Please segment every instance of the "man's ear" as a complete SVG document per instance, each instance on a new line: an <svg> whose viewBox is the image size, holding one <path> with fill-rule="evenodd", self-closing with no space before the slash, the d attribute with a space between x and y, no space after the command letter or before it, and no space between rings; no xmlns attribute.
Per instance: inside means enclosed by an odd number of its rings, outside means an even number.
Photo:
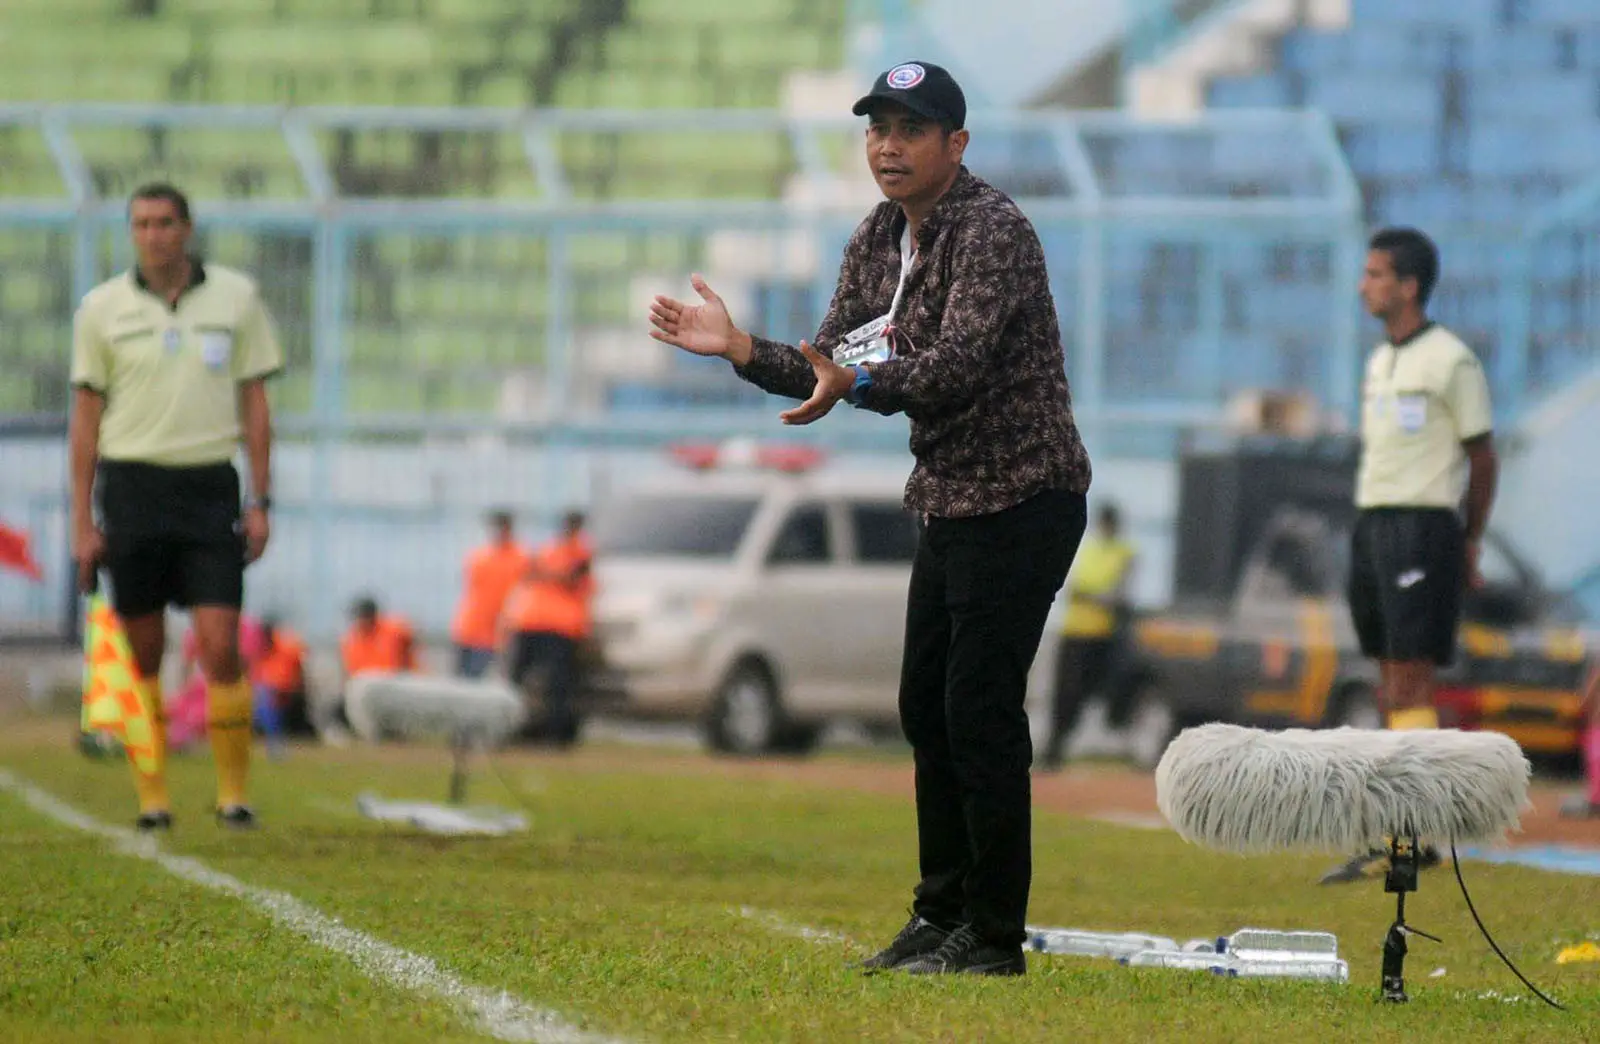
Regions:
<svg viewBox="0 0 1600 1044"><path fill-rule="evenodd" d="M964 128L952 132L949 137L949 148L951 149L953 158L958 160L962 158L970 138L969 131Z"/></svg>

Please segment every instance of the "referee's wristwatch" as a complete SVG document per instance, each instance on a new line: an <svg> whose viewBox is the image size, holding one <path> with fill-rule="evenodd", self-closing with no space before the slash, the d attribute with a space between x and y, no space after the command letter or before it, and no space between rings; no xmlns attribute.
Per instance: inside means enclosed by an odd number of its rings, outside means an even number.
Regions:
<svg viewBox="0 0 1600 1044"><path fill-rule="evenodd" d="M250 496L245 499L244 506L245 510L249 510L258 509L264 512L270 512L272 507L272 499L270 495L264 495L260 496Z"/></svg>

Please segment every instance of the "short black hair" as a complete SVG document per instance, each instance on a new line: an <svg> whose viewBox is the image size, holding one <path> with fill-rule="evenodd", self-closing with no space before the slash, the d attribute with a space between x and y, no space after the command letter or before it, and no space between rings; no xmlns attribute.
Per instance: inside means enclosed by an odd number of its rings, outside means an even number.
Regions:
<svg viewBox="0 0 1600 1044"><path fill-rule="evenodd" d="M352 616L359 619L371 619L377 617L379 610L376 600L370 596L364 596L357 599L352 606Z"/></svg>
<svg viewBox="0 0 1600 1044"><path fill-rule="evenodd" d="M489 512L487 519L490 525L500 528L509 529L513 528L515 519L512 511L505 508L498 508Z"/></svg>
<svg viewBox="0 0 1600 1044"><path fill-rule="evenodd" d="M1418 291L1417 299L1419 307L1426 306L1436 285L1440 269L1439 251L1431 239L1419 230L1412 228L1385 228L1373 235L1369 243L1369 249L1383 251L1389 255L1392 266L1398 279L1416 279Z"/></svg>
<svg viewBox="0 0 1600 1044"><path fill-rule="evenodd" d="M1099 523L1112 528L1120 529L1121 519L1121 511L1115 503L1107 502L1100 506L1098 514Z"/></svg>
<svg viewBox="0 0 1600 1044"><path fill-rule="evenodd" d="M586 516L582 511L576 510L568 510L563 517L563 526L568 529L580 529L586 524Z"/></svg>
<svg viewBox="0 0 1600 1044"><path fill-rule="evenodd" d="M130 213L133 202L141 200L163 200L172 204L183 222L191 224L191 213L189 201L185 193L172 184L164 182L152 182L140 186L130 195L129 206Z"/></svg>

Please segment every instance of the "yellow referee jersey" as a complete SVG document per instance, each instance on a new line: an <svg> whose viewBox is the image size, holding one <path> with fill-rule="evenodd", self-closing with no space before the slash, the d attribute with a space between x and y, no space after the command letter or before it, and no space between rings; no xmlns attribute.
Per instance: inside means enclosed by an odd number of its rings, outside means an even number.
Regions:
<svg viewBox="0 0 1600 1044"><path fill-rule="evenodd" d="M232 460L239 441L238 384L271 375L282 367L282 352L255 283L244 274L220 265L196 263L193 281L173 307L148 289L136 270L112 278L86 295L75 316L71 383L105 395L98 454L104 460L131 461L174 467L202 465Z"/></svg>

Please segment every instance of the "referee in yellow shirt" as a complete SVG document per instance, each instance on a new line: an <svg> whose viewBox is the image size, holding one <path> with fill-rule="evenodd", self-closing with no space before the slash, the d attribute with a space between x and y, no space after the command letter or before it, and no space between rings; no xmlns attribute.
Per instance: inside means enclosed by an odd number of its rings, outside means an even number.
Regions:
<svg viewBox="0 0 1600 1044"><path fill-rule="evenodd" d="M1438 728L1433 698L1436 669L1452 662L1464 589L1482 584L1478 568L1481 542L1492 506L1498 473L1488 384L1477 356L1453 333L1426 318L1426 306L1439 274L1439 256L1433 243L1419 231L1404 228L1379 231L1371 240L1360 294L1368 311L1385 324L1386 339L1369 357L1363 385L1362 448L1355 495L1359 513L1353 537L1349 597L1354 625L1364 654L1379 661L1389 726L1395 729ZM1323 877L1324 884L1355 880L1386 853L1375 851L1360 855ZM1423 859L1437 863L1437 852L1428 851Z"/></svg>
<svg viewBox="0 0 1600 1044"><path fill-rule="evenodd" d="M147 777L135 770L142 831L170 828L171 810L165 774L165 728L160 685L167 605L190 609L207 686L207 720L218 775L217 817L225 826L251 827L256 819L246 800L252 702L249 681L242 673L238 637L244 568L263 553L269 538L271 425L264 381L281 367L281 350L255 284L241 273L193 258L187 248L193 230L187 197L172 185L151 184L134 192L128 209L137 267L92 289L75 315L71 380L74 390L70 437L72 548L84 591L93 589L102 566L110 578L112 603L124 624L156 725L157 772ZM240 479L232 461L242 437L249 465L249 491L241 503Z"/></svg>

